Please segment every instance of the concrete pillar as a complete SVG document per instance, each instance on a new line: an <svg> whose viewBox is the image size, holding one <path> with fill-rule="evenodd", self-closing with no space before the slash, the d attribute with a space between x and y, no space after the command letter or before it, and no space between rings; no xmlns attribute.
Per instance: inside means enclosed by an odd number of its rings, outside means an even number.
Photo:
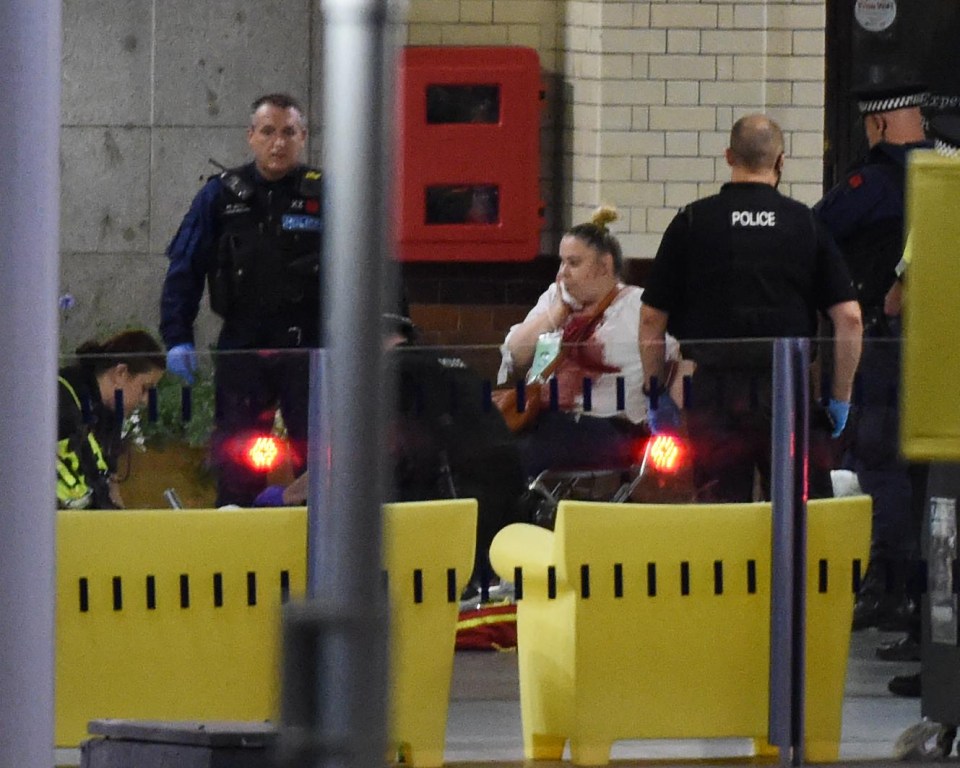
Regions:
<svg viewBox="0 0 960 768"><path fill-rule="evenodd" d="M58 254L61 0L2 0L0 6L0 103L3 107L4 128L0 133L0 333L3 339L3 361L0 367L0 412L4 421L0 435L0 766L53 766L54 756L54 610L56 398Z"/></svg>

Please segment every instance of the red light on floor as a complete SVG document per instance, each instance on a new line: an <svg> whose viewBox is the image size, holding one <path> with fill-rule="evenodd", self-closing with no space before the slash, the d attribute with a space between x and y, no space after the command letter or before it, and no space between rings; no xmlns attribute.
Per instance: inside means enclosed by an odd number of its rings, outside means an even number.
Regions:
<svg viewBox="0 0 960 768"><path fill-rule="evenodd" d="M268 472L276 468L282 457L282 450L278 439L271 436L259 436L250 440L244 453L244 457L249 466L256 471Z"/></svg>
<svg viewBox="0 0 960 768"><path fill-rule="evenodd" d="M648 459L656 471L664 473L671 473L676 471L681 464L683 451L679 442L672 435L657 435L649 441L646 448Z"/></svg>

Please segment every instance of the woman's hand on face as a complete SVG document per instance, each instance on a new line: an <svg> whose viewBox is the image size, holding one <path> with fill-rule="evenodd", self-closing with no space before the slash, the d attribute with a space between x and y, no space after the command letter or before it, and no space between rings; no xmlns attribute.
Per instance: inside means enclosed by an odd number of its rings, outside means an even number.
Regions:
<svg viewBox="0 0 960 768"><path fill-rule="evenodd" d="M563 285L562 281L558 276L556 281L557 291L548 309L549 320L554 330L559 329L566 321L573 312L573 308L566 297L572 300Z"/></svg>
<svg viewBox="0 0 960 768"><path fill-rule="evenodd" d="M567 288L566 284L563 280L559 280L558 292L563 302L569 310L570 314L580 311L583 307L583 302L574 297Z"/></svg>

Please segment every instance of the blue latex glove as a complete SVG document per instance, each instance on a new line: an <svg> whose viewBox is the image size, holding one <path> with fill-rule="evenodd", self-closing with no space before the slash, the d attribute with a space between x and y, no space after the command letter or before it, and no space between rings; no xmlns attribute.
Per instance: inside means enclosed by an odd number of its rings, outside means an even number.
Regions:
<svg viewBox="0 0 960 768"><path fill-rule="evenodd" d="M844 430L849 416L850 406L850 402L841 401L831 398L828 403L827 408L829 416L834 428L831 436L835 438L839 437Z"/></svg>
<svg viewBox="0 0 960 768"><path fill-rule="evenodd" d="M680 409L670 396L665 393L660 393L657 399L657 406L654 410L651 401L647 417L648 426L652 434L677 434L682 422Z"/></svg>
<svg viewBox="0 0 960 768"><path fill-rule="evenodd" d="M197 370L197 358L194 344L189 342L176 345L169 350L167 354L167 367L169 371L182 378L191 386L194 382L194 375Z"/></svg>
<svg viewBox="0 0 960 768"><path fill-rule="evenodd" d="M285 505L283 498L284 487L280 485L270 485L261 492L254 500L254 506L259 507L276 507Z"/></svg>

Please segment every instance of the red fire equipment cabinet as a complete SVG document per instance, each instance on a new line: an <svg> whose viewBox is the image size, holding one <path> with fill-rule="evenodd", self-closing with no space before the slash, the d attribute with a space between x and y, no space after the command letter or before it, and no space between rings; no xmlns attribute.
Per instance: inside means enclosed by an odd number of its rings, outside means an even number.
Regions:
<svg viewBox="0 0 960 768"><path fill-rule="evenodd" d="M407 47L401 52L398 97L397 254L402 261L520 261L532 259L538 254L543 205L539 195L541 102L543 98L538 56L533 48L508 47Z"/></svg>

